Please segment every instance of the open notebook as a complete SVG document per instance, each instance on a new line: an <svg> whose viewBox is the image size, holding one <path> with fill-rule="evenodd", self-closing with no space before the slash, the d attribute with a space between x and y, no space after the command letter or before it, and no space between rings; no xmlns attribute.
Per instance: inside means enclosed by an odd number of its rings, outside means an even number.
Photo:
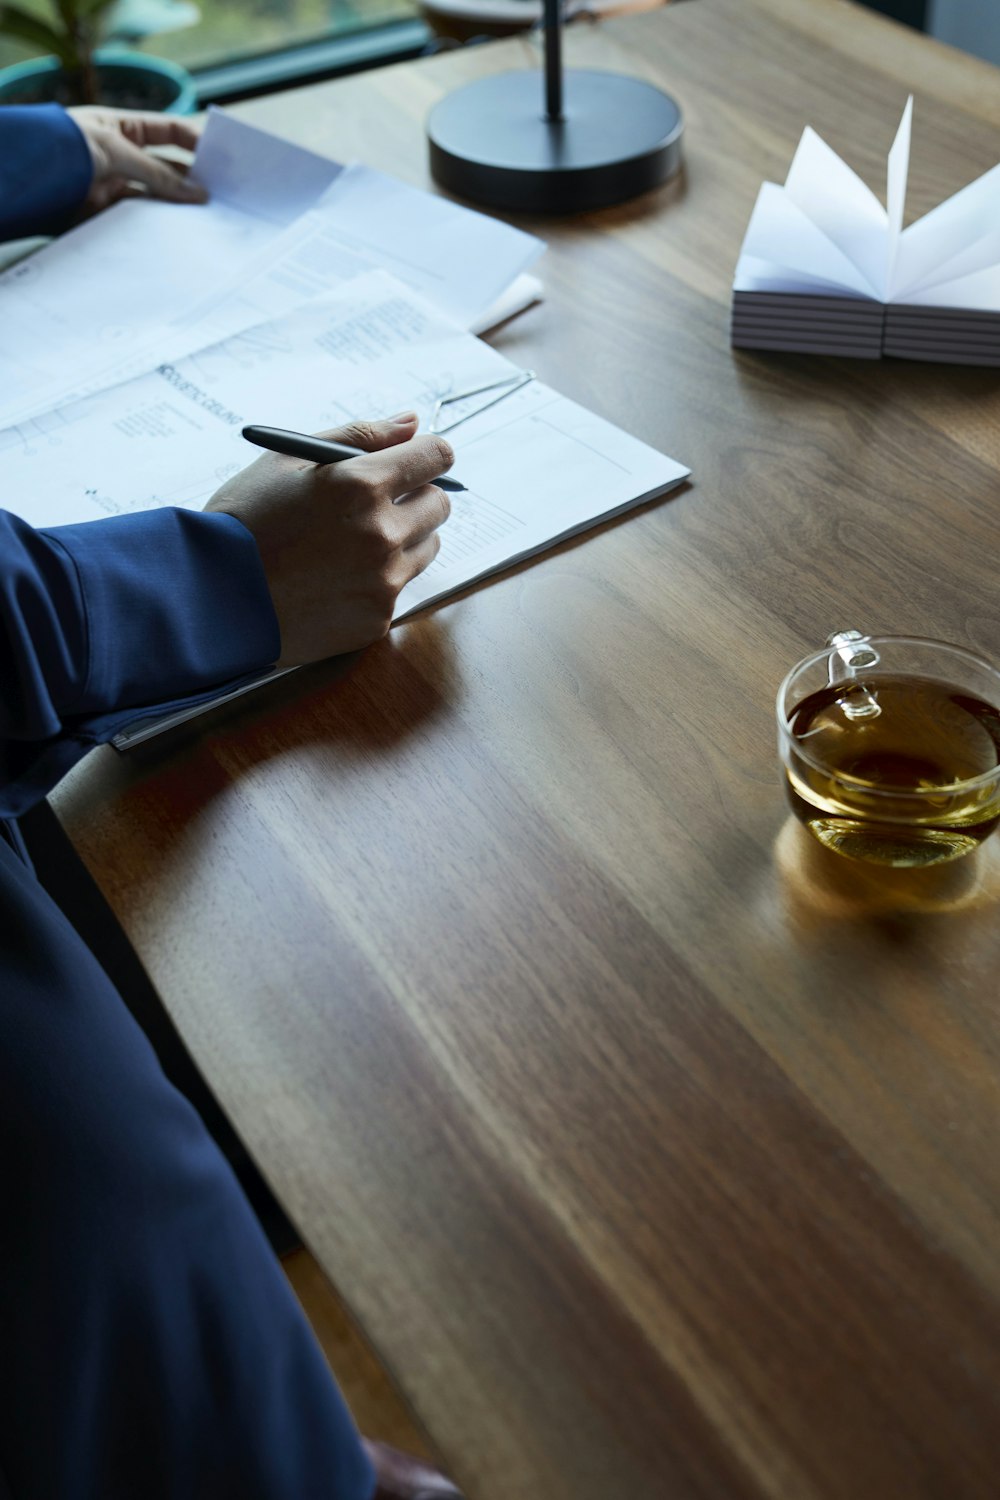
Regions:
<svg viewBox="0 0 1000 1500"><path fill-rule="evenodd" d="M731 334L733 346L875 358L883 356L988 365L1000 365L1000 165L992 169L907 228L903 226L912 119L912 96L908 101L888 158L886 207L811 127L804 131L784 185L765 183L760 190L742 247L734 281Z"/></svg>
<svg viewBox="0 0 1000 1500"><path fill-rule="evenodd" d="M396 620L680 483L689 471L511 364L393 276L373 271L281 318L246 331L199 353L0 433L0 454L8 494L33 497L15 509L34 526L65 524L162 504L199 509L222 483L260 455L241 436L242 425L253 423L310 431L335 427L351 419L414 408L424 429L444 431L456 452L454 472L469 489L454 496L439 555L428 569L404 588L397 602ZM114 741L121 749L210 708L218 699L170 714L152 707Z"/></svg>

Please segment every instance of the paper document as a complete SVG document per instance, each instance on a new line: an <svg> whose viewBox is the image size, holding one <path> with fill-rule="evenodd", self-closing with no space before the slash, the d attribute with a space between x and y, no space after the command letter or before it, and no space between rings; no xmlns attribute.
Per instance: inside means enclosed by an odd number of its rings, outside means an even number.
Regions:
<svg viewBox="0 0 1000 1500"><path fill-rule="evenodd" d="M177 320L216 289L227 287L259 251L310 208L335 179L341 167L213 111L195 155L195 170L213 196L209 205L178 205L143 199L124 200L0 276L0 426L114 378L118 367L145 358L168 343ZM236 166L238 160L254 166L253 192L248 190L247 173Z"/></svg>
<svg viewBox="0 0 1000 1500"><path fill-rule="evenodd" d="M386 269L471 331L481 331L505 316L537 299L541 285L522 272L544 249L541 241L437 197L418 191L365 167L346 167L321 202L263 248L245 267L238 281L221 296L216 292L189 311L181 335L189 348L204 347L265 319L277 319L371 269ZM179 358L176 348L168 348L168 357ZM198 330L195 338L187 336L186 329Z"/></svg>
<svg viewBox="0 0 1000 1500"><path fill-rule="evenodd" d="M887 160L886 206L810 127L804 131L784 185L763 184L744 240L734 282L732 341L736 347L787 349L877 358L882 355L1000 365L1000 165L909 226L903 229L912 122L912 97L907 103Z"/></svg>
<svg viewBox="0 0 1000 1500"><path fill-rule="evenodd" d="M490 306L468 325L471 333L481 334L493 329L503 322L542 300L544 294L543 285L539 278L528 273L521 273Z"/></svg>
<svg viewBox="0 0 1000 1500"><path fill-rule="evenodd" d="M245 423L318 431L356 418L413 408L426 429L438 401L519 376L517 368L386 273L369 273L312 305L188 358L0 433L0 447L10 508L37 527L64 524L166 504L200 508L223 482L259 456L240 435ZM456 452L455 472L469 492L455 495L437 559L399 594L396 618L678 484L690 471L532 378L491 404L472 396L451 405L450 418L464 418L447 432Z"/></svg>
<svg viewBox="0 0 1000 1500"><path fill-rule="evenodd" d="M304 223L319 237L310 257L315 264L317 247L352 274L376 267L390 272L468 328L542 252L542 242L520 230L456 204L446 198L419 190L364 165L346 167Z"/></svg>
<svg viewBox="0 0 1000 1500"><path fill-rule="evenodd" d="M389 268L468 326L483 326L482 317L543 250L542 241L500 222L361 167L346 168L212 110L192 168L212 194L209 205L176 205L137 199L120 203L0 276L0 428L144 373L165 360L177 360L305 303L370 268Z"/></svg>

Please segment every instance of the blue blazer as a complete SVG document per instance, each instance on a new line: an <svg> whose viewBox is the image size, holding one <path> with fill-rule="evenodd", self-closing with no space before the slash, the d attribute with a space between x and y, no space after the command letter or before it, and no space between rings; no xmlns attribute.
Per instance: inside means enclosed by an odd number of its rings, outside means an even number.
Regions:
<svg viewBox="0 0 1000 1500"><path fill-rule="evenodd" d="M57 105L0 107L0 240L55 233L62 229L87 195L93 174L89 149L78 127L65 111Z"/></svg>
<svg viewBox="0 0 1000 1500"><path fill-rule="evenodd" d="M142 710L186 703L274 663L281 651L278 626L255 542L240 522L228 516L165 509L38 531L0 508L0 1161L0 1329L5 1357L0 1373L0 1491L33 1500L287 1500L371 1500L374 1472L315 1341L232 1174L191 1106L167 1083L148 1044L91 953L33 875L15 821L82 755ZM53 230L72 219L92 180L88 148L73 121L58 108L0 108L0 239Z"/></svg>
<svg viewBox="0 0 1000 1500"><path fill-rule="evenodd" d="M44 795L88 748L108 739L146 705L158 709L212 694L213 689L266 667L280 655L278 628L256 544L242 524L229 516L162 509L40 531L0 511L0 817L15 817ZM0 239L50 230L70 217L86 196L93 175L89 150L75 122L58 106L0 107Z"/></svg>
<svg viewBox="0 0 1000 1500"><path fill-rule="evenodd" d="M255 541L239 521L225 515L185 512L169 508L38 531L0 508L0 820L15 819L39 800L90 747L109 739L145 707L157 711L203 697L272 663L281 654L278 627ZM93 175L89 150L75 122L58 106L0 107L0 239L50 230L69 219L86 196ZM15 825L0 821L0 836L23 855ZM6 860L0 867L0 883L28 875Z"/></svg>

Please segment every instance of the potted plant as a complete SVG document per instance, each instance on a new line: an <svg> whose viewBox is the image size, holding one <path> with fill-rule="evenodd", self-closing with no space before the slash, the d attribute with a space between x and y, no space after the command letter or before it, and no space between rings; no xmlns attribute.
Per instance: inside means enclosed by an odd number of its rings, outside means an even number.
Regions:
<svg viewBox="0 0 1000 1500"><path fill-rule="evenodd" d="M127 26L127 0L46 0L49 16L37 15L19 5L0 0L0 34L24 43L44 55L0 69L0 104L55 102L66 105L101 103L115 107L190 113L196 108L196 94L190 74L169 60L100 44L128 33L137 41L140 34ZM179 0L163 0L168 12L172 4L184 25L199 17L196 8ZM166 30L179 23L175 21L145 29Z"/></svg>

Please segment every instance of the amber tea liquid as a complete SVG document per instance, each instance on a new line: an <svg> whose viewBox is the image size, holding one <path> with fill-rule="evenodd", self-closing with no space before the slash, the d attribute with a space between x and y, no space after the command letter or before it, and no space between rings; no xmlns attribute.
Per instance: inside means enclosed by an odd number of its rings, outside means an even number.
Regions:
<svg viewBox="0 0 1000 1500"><path fill-rule="evenodd" d="M963 689L942 681L912 675L873 674L826 687L808 696L788 714L792 741L786 766L787 786L793 812L822 844L849 857L895 866L933 865L972 852L1000 823L1000 710ZM987 781L971 788L954 785L985 776Z"/></svg>

